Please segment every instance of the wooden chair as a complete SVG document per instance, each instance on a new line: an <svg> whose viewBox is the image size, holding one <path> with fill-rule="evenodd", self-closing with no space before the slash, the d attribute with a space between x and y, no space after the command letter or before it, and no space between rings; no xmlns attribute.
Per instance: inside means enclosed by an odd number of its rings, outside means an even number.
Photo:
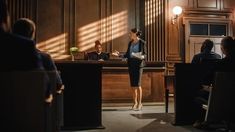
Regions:
<svg viewBox="0 0 235 132"><path fill-rule="evenodd" d="M215 81L212 89L211 89L208 101L208 105L204 104L203 106L205 106L203 108L207 110L206 112L205 121L208 122L221 121L225 121L228 127L226 128L229 129L230 129L230 124L235 122L235 108L234 104L235 100L235 72L216 72L215 77Z"/></svg>
<svg viewBox="0 0 235 132"><path fill-rule="evenodd" d="M201 88L201 83L206 76L207 76L209 71L215 66L213 65L205 64L201 64L181 63L176 63L175 66L175 77L174 96L174 100L175 106L174 104L175 112L175 118L174 125L190 125L194 123L198 118L201 114L201 107L195 102L195 98L197 95L198 90Z"/></svg>

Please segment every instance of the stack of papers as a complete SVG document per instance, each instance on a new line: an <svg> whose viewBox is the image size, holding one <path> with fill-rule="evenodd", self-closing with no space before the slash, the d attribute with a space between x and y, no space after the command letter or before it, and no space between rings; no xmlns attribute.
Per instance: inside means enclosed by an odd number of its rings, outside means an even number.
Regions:
<svg viewBox="0 0 235 132"><path fill-rule="evenodd" d="M131 55L136 58L138 59L142 59L140 60L144 59L144 55L143 57L142 52L138 52L136 53L132 52Z"/></svg>

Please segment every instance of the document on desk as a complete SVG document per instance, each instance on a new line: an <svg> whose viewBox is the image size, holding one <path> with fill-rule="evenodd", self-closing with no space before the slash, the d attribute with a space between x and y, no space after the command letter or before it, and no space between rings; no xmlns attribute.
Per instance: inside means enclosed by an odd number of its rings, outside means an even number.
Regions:
<svg viewBox="0 0 235 132"><path fill-rule="evenodd" d="M136 53L132 52L131 55L136 58L141 60L144 59L144 55L143 57L142 52L138 52Z"/></svg>

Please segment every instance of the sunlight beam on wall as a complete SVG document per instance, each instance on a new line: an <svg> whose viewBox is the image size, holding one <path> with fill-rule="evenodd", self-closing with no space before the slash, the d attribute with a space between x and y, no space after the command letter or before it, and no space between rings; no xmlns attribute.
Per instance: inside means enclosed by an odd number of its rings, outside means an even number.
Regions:
<svg viewBox="0 0 235 132"><path fill-rule="evenodd" d="M94 42L97 40L101 40L102 44L103 43L110 41L114 39L122 36L126 34L128 29L127 30L128 20L127 11L122 11L122 12L115 14L112 15L108 17L95 22L89 24L82 27L77 30L77 38L78 36L77 46L80 52L81 51L85 51L94 47Z"/></svg>
<svg viewBox="0 0 235 132"><path fill-rule="evenodd" d="M42 51L49 53L52 57L54 59L64 59L69 57L70 56L65 54L67 54L68 44L68 34L66 33L59 35L44 41L37 43L36 47Z"/></svg>
<svg viewBox="0 0 235 132"><path fill-rule="evenodd" d="M161 11L159 10L158 10L160 5L158 4L160 3L155 0L149 0L145 2L145 25L149 25L155 23L157 18L160 13L161 15Z"/></svg>

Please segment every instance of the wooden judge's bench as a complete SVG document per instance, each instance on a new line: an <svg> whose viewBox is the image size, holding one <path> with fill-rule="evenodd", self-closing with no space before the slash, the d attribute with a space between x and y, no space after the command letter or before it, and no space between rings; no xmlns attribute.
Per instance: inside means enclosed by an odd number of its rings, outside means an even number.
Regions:
<svg viewBox="0 0 235 132"><path fill-rule="evenodd" d="M94 128L103 128L101 117L102 102L132 102L132 97L128 71L127 62L119 60L110 61L112 60L102 62L98 61L77 60L73 61L68 60L66 61L56 61L56 65L61 74L62 80L65 86L64 95L64 123L63 130L74 130ZM143 102L164 102L164 84L165 62L147 62L146 68L145 66L142 79L143 95Z"/></svg>
<svg viewBox="0 0 235 132"><path fill-rule="evenodd" d="M98 61L76 60L74 61L56 61L56 65L66 64L70 63L74 65L79 65L79 64L83 65L88 64L96 65L101 65L102 67L101 76L102 76L101 80L102 96L102 102L128 102L132 101L132 97L129 77L127 63L126 61L116 60L103 61L103 62ZM165 62L146 62L146 66L144 67L142 79L143 99L143 101L150 102L163 102L164 100L164 82L165 66ZM84 67L83 71L88 71L86 72L89 73L89 67ZM96 80L92 80L88 79L86 83L94 83L91 81L98 81ZM87 74L86 76L93 76L92 74ZM81 75L78 74L77 76Z"/></svg>
<svg viewBox="0 0 235 132"><path fill-rule="evenodd" d="M127 62L125 61L108 61L104 62L100 62L103 64L102 71L102 101L105 102L131 102L132 100L132 96L128 71ZM163 62L147 62L145 67L144 67L142 79L143 99L144 102L163 102L164 100L164 83L165 63Z"/></svg>

